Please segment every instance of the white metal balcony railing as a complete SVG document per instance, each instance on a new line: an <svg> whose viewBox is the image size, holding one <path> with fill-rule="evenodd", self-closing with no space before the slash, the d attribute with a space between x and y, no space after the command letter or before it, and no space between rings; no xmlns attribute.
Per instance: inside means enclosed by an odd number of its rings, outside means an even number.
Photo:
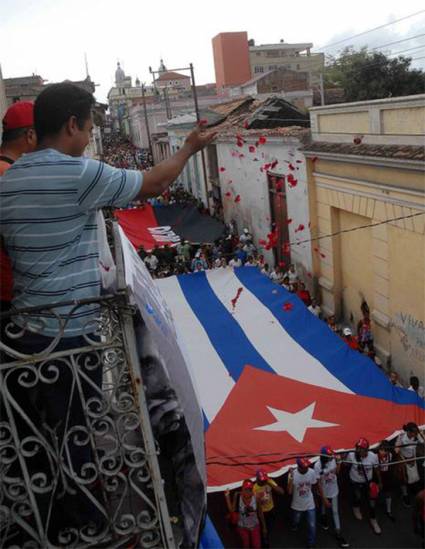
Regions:
<svg viewBox="0 0 425 549"><path fill-rule="evenodd" d="M0 343L0 548L15 547L29 549L55 547L127 547L133 543L137 547L175 547L158 461L158 448L153 436L137 355L133 324L133 311L129 304L124 277L121 247L114 238L119 290L115 294L103 296L97 300L73 302L72 314L88 303L100 305L100 314L91 336L85 336L82 344L72 349L62 348L61 339L68 319L59 317L61 303L19 311L21 322L35 316L41 320L45 314L54 315L58 323L58 335L52 343L35 354L26 354L22 345L28 342L28 332L12 324L17 312L10 315L2 314L2 323L7 333Z"/></svg>

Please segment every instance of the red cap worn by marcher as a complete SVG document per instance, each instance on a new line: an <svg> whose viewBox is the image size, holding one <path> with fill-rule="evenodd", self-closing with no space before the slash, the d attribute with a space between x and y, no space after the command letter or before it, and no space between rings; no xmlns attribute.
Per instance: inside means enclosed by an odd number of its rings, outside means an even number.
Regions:
<svg viewBox="0 0 425 549"><path fill-rule="evenodd" d="M356 443L356 448L359 448L367 450L369 449L369 444L368 440L362 437Z"/></svg>
<svg viewBox="0 0 425 549"><path fill-rule="evenodd" d="M24 101L19 101L12 104L7 110L3 118L3 130L4 132L17 129L31 127L34 125L34 105L32 102Z"/></svg>
<svg viewBox="0 0 425 549"><path fill-rule="evenodd" d="M311 463L308 458L298 457L296 461L298 467L299 467L303 469L308 469L311 464Z"/></svg>

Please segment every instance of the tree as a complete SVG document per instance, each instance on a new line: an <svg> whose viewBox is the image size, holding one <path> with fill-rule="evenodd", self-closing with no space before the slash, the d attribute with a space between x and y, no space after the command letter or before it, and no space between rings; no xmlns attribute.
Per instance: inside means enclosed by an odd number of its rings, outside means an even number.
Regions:
<svg viewBox="0 0 425 549"><path fill-rule="evenodd" d="M349 47L344 49L342 53L338 58L332 57L327 58L324 76L325 87L340 87L344 89L346 101L357 101L424 93L425 89L425 71L410 68L411 58L400 56L396 58L390 58L380 52L368 52L366 47L358 51Z"/></svg>

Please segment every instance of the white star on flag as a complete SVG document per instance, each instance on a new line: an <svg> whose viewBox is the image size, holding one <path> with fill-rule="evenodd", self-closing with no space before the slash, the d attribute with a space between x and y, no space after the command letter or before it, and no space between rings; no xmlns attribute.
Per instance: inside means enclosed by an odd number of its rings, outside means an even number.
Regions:
<svg viewBox="0 0 425 549"><path fill-rule="evenodd" d="M312 428L317 428L334 427L340 425L334 423L313 419L314 410L317 402L313 402L305 408L297 412L293 413L281 410L268 406L267 408L277 420L273 423L254 428L254 430L275 431L273 432L286 431L296 440L301 443L303 442L307 429Z"/></svg>

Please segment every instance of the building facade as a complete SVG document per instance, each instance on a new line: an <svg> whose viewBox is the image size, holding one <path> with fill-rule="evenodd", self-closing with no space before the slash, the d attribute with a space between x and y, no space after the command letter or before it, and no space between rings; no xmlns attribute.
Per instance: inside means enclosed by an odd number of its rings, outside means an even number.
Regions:
<svg viewBox="0 0 425 549"><path fill-rule="evenodd" d="M219 34L212 39L215 72L217 92L222 93L228 87L242 84L250 79L252 75L250 65L248 43L248 36L246 32L228 32Z"/></svg>
<svg viewBox="0 0 425 549"><path fill-rule="evenodd" d="M412 374L422 378L425 359L425 180L424 175L425 95L403 97L311 108L312 141L303 151L309 159L309 196L313 237L336 236L320 239L313 247L314 273L321 291L322 307L327 314L335 313L342 322L354 328L361 317L361 304L366 301L371 312L372 326L376 348L385 365L397 371L406 383Z"/></svg>
<svg viewBox="0 0 425 549"><path fill-rule="evenodd" d="M45 81L41 76L34 74L30 76L10 78L5 78L4 81L6 96L8 105L18 101L34 101L38 95L43 89Z"/></svg>
<svg viewBox="0 0 425 549"><path fill-rule="evenodd" d="M320 75L323 71L325 58L323 53L311 53L313 43L296 43L290 44L282 41L276 44L255 45L254 41L250 41L249 52L249 56L251 72L253 76L283 67L282 68L299 72L307 72L310 76L310 82L311 86L318 86L320 82Z"/></svg>

